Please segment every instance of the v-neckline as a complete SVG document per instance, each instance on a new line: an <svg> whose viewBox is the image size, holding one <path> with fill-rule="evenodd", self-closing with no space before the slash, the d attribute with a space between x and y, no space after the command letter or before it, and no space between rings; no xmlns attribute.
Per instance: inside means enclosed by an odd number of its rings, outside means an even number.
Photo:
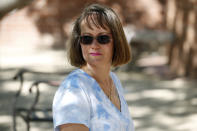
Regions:
<svg viewBox="0 0 197 131"><path fill-rule="evenodd" d="M120 103L120 111L113 103L104 92L103 90L95 79L83 70L82 69L78 69L80 70L84 73L89 77L92 79L93 79L97 86L98 86L99 90L101 90L101 91L104 96L106 100L107 98L108 103L114 108L115 108L115 110L121 114L122 114L122 102L120 94L115 82L113 77L112 76L110 71L110 76L114 84L116 91L117 91Z"/></svg>

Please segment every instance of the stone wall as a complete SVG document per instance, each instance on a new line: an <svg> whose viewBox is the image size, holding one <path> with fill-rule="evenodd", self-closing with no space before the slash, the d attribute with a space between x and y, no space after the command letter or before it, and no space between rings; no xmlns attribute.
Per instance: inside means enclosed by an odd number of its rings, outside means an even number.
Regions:
<svg viewBox="0 0 197 131"><path fill-rule="evenodd" d="M139 28L148 28L152 29L159 28L163 28L164 24L164 12L164 3L162 3L162 0L148 0L150 1L144 0L34 0L33 2L24 8L20 9L21 10L16 10L8 14L1 20L0 31L1 35L0 36L0 44L11 44L20 43L25 45L34 46L49 47L60 48L65 47L65 44L70 31L72 28L72 24L73 20L77 17L85 6L91 3L99 3L104 4L114 9L118 14L122 21L123 25L131 24Z"/></svg>

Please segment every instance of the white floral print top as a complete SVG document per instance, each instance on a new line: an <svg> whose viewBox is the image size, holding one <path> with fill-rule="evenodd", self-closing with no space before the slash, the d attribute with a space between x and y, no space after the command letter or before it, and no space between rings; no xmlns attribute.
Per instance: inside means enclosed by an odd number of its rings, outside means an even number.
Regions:
<svg viewBox="0 0 197 131"><path fill-rule="evenodd" d="M134 131L133 122L131 118L128 110L128 106L123 96L123 89L121 85L120 81L114 73L110 71L110 74L118 92L121 104L121 111L116 108L108 98L100 87L96 80L80 69L76 69L68 75L68 76L62 83L56 93L54 97L53 106L53 115L54 131L60 131L58 126L63 124L70 123L77 123L86 125L89 129L89 131Z"/></svg>

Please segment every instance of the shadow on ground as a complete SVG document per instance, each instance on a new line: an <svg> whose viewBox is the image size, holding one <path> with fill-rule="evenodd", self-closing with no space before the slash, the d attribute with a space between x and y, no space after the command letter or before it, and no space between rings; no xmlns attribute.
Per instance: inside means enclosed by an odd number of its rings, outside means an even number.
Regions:
<svg viewBox="0 0 197 131"><path fill-rule="evenodd" d="M125 86L126 92L125 97L128 103L130 110L132 116L134 120L136 129L138 131L179 131L193 131L197 130L197 126L194 121L197 121L197 82L194 80L189 80L178 78L173 80L169 80L161 79L157 77L148 75L137 74L133 73L129 74L130 73L120 73L119 76L122 80L124 88Z"/></svg>
<svg viewBox="0 0 197 131"><path fill-rule="evenodd" d="M125 88L125 97L128 103L130 112L135 124L136 131L196 131L197 129L196 121L197 121L197 85L196 81L179 78L171 80L167 80L156 77L158 76L149 75L137 72L123 72L117 71L116 73L121 80L124 88ZM0 131L12 131L12 110L13 106L12 103L16 92L20 83L11 79L17 71L17 69L6 69L1 71L0 80ZM28 89L32 82L36 80L46 79L51 80L62 80L64 76L59 77L55 76L51 76L33 75L30 74L25 76L26 80L25 79L24 90L19 105L29 106L34 96L28 93ZM41 92L40 106L51 106L54 93L57 88L42 85ZM31 131L52 131L53 127L52 123L31 123ZM25 124L21 119L17 119L18 123L18 129L21 131L25 131Z"/></svg>

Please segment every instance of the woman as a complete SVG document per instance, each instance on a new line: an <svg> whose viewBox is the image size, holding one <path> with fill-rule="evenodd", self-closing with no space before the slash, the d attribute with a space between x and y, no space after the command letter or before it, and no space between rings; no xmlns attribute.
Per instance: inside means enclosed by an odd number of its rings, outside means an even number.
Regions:
<svg viewBox="0 0 197 131"><path fill-rule="evenodd" d="M84 10L80 16L75 22L71 38L69 42L68 55L71 65L78 67L79 68L69 74L65 80L62 83L55 95L53 105L53 115L55 131L134 131L133 123L129 113L127 104L123 96L123 90L120 81L115 74L110 71L111 67L115 67L127 63L130 59L130 49L127 43L120 20L112 9L98 4L92 4L84 9Z"/></svg>

